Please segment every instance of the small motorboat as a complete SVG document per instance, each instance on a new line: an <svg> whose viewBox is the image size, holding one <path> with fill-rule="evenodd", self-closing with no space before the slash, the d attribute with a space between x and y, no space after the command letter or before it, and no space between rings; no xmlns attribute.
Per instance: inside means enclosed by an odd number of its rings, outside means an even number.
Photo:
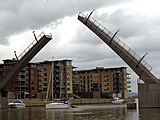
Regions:
<svg viewBox="0 0 160 120"><path fill-rule="evenodd" d="M17 99L19 100L15 100L14 102L8 104L8 107L11 108L25 108L25 103L22 102L24 101Z"/></svg>
<svg viewBox="0 0 160 120"><path fill-rule="evenodd" d="M54 102L46 104L46 108L49 109L68 109L70 105L69 104L69 103L65 101L66 102Z"/></svg>
<svg viewBox="0 0 160 120"><path fill-rule="evenodd" d="M62 103L56 102L54 103L52 103L46 104L46 108L49 109L68 109L69 108L69 104Z"/></svg>
<svg viewBox="0 0 160 120"><path fill-rule="evenodd" d="M124 100L117 97L113 98L113 99L112 103L115 104L120 104L124 102Z"/></svg>

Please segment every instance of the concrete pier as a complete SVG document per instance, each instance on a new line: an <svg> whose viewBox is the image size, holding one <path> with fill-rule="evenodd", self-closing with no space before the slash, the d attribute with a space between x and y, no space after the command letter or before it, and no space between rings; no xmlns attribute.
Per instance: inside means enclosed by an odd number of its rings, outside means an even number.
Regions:
<svg viewBox="0 0 160 120"><path fill-rule="evenodd" d="M151 107L149 108L154 107L160 107L160 85L158 84L145 84L139 83L138 86L138 94L139 98L138 96L139 100L138 99L139 103L139 107L141 108L146 107Z"/></svg>
<svg viewBox="0 0 160 120"><path fill-rule="evenodd" d="M5 97L1 98L0 99L0 109L8 109L8 98L3 98Z"/></svg>

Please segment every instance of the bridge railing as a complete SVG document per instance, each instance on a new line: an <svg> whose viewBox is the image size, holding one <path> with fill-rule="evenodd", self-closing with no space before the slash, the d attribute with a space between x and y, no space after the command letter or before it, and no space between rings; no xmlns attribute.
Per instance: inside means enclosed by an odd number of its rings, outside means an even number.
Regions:
<svg viewBox="0 0 160 120"><path fill-rule="evenodd" d="M133 58L137 60L138 61L142 60L140 59L142 58L137 54L123 42L117 37L115 36L113 40L117 45L121 46L121 48L125 50L133 56ZM110 37L112 38L114 34L112 33L102 25L93 18L91 17L89 17L90 22L94 23L97 27L97 28L101 29L101 32L106 34ZM152 67L144 60L141 61L141 63L144 67L150 71L152 70ZM84 15L84 14L80 12L79 15L79 16L84 17L87 19L88 17L88 15Z"/></svg>
<svg viewBox="0 0 160 120"><path fill-rule="evenodd" d="M18 56L18 60L20 60L32 47L45 35L43 31L39 36L36 37L36 39L34 39L32 43ZM46 37L52 37L52 35L46 35Z"/></svg>

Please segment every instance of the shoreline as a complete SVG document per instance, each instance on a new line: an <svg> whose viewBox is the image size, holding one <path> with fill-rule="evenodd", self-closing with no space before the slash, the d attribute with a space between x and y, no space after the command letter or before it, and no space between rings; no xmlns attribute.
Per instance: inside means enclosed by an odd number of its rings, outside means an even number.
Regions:
<svg viewBox="0 0 160 120"><path fill-rule="evenodd" d="M72 99L68 100L71 106L87 105L105 105L110 106L117 105L115 106L122 105L127 105L125 106L129 109L134 109L136 108L136 104L137 104L135 101L131 100L126 100L125 102L121 103L111 103L112 101L112 99L98 99L92 98L94 99ZM51 101L36 100L38 99L34 100L21 100L25 103L26 107L42 107L49 103L53 102Z"/></svg>

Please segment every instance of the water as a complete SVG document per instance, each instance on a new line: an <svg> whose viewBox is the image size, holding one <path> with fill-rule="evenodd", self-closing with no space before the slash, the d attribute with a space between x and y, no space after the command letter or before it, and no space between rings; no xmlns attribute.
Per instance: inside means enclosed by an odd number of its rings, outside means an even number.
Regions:
<svg viewBox="0 0 160 120"><path fill-rule="evenodd" d="M140 109L140 110L133 109L131 110L127 109L124 105L100 105L83 105L81 106L77 106L77 108L63 109L46 109L43 107L33 107L21 109L0 109L0 120L160 120L160 108Z"/></svg>

